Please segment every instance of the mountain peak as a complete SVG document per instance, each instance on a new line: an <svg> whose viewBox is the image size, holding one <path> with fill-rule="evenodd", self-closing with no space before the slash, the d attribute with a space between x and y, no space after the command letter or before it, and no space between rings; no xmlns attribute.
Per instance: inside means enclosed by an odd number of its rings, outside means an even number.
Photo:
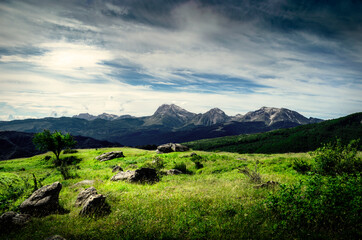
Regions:
<svg viewBox="0 0 362 240"><path fill-rule="evenodd" d="M174 104L164 104L159 107L158 108L154 114L155 115L160 114L164 114L174 112L172 113L183 112L189 112L184 109Z"/></svg>
<svg viewBox="0 0 362 240"><path fill-rule="evenodd" d="M207 112L203 114L199 115L195 122L196 125L202 125L209 126L220 123L223 123L231 119L230 118L230 117L225 114L221 109L217 108L212 108Z"/></svg>
<svg viewBox="0 0 362 240"><path fill-rule="evenodd" d="M146 120L145 125L162 125L172 127L179 127L185 124L196 116L196 114L194 113L189 112L186 110L174 104L162 104L156 111L153 115Z"/></svg>
<svg viewBox="0 0 362 240"><path fill-rule="evenodd" d="M250 122L251 121L260 121L264 122L269 126L277 122L291 122L299 124L306 124L310 123L310 120L297 112L284 108L265 107L265 106L258 110L254 111L248 113L242 117L242 121Z"/></svg>

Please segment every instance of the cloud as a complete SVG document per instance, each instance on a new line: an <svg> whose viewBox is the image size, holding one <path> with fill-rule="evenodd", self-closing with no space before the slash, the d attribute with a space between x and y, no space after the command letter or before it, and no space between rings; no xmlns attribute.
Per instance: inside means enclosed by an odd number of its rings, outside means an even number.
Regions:
<svg viewBox="0 0 362 240"><path fill-rule="evenodd" d="M7 119L9 115L42 117L53 113L70 116L81 112L144 115L152 114L159 104L174 102L196 112L206 111L212 107L218 107L230 114L243 113L264 106L286 107L314 117L332 118L360 110L361 98L362 40L359 11L362 4L346 1L327 5L318 1L247 1L104 1L98 0L83 2L65 1L60 4L55 1L45 1L40 4L35 0L0 2L0 26L2 30L0 37L0 102L6 103L7 107L0 105L0 111L7 113L1 119Z"/></svg>

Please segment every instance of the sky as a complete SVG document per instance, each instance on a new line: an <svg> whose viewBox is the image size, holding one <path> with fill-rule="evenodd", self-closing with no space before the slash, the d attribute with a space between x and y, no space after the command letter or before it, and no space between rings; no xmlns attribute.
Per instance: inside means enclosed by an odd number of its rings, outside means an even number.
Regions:
<svg viewBox="0 0 362 240"><path fill-rule="evenodd" d="M96 115L104 112L119 115L130 114L136 116L151 116L161 104L175 104L191 112L202 113L217 106L230 116L256 110L264 106L286 108L297 111L305 116L327 119L341 117L362 110L362 1L356 0L209 0L190 1L182 0L84 0L80 1L66 0L0 0L0 120L70 116L85 112Z"/></svg>

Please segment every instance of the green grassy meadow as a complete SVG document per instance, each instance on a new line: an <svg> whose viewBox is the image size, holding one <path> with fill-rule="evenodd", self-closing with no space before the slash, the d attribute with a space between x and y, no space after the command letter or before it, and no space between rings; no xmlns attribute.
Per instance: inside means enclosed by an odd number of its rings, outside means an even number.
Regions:
<svg viewBox="0 0 362 240"><path fill-rule="evenodd" d="M110 148L108 149L84 149L72 154L61 154L62 158L73 156L77 160L71 169L72 178L64 181L62 176L52 163L53 157L51 153L43 154L29 158L0 161L0 193L8 200L2 202L0 214L10 210L17 211L20 204L33 192L33 173L42 186L58 181L62 183L63 187L60 193L60 205L70 212L63 214L55 214L42 218L34 218L24 228L0 235L1 239L42 239L58 234L68 239L264 239L283 238L276 234L276 221L266 208L265 202L268 196L280 188L253 188L258 185L237 170L246 166L254 170L256 165L264 183L271 180L284 184L294 184L309 177L299 173L293 169L293 161L298 158L310 163L312 157L307 153L265 154L242 154L222 152L209 152L195 151L201 158L202 168L198 169L190 156L192 151L179 153L157 154L153 151L130 148ZM115 182L110 181L113 165L119 165L125 170L149 166L155 158L161 158L164 166L160 171L166 171L183 162L187 165L188 174L176 175L161 175L160 181L154 184L137 184L119 181ZM73 207L79 191L91 185L76 186L75 183L86 180L96 180L93 185L99 193L105 195L111 208L111 214L101 217L79 217L80 207ZM120 150L124 152L125 157L104 162L100 162L94 159L97 155L114 150ZM45 156L52 156L51 160L45 160ZM320 238L331 237L328 233ZM285 239L291 239L287 235Z"/></svg>

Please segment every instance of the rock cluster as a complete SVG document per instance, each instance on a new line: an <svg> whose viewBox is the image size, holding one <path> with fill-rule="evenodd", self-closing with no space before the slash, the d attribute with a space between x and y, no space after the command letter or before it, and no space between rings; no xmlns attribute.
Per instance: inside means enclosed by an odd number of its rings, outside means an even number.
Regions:
<svg viewBox="0 0 362 240"><path fill-rule="evenodd" d="M169 175L178 175L183 173L180 171L181 170L176 169L171 169L167 171L166 174Z"/></svg>
<svg viewBox="0 0 362 240"><path fill-rule="evenodd" d="M59 205L59 194L62 188L61 182L56 182L52 184L44 186L36 191L27 199L20 205L20 212L28 214L35 216L45 216L57 212L62 208Z"/></svg>
<svg viewBox="0 0 362 240"><path fill-rule="evenodd" d="M112 170L112 172L118 172L123 171L122 167L121 167L117 165L118 166L114 166Z"/></svg>
<svg viewBox="0 0 362 240"><path fill-rule="evenodd" d="M106 161L111 160L117 158L125 157L122 151L114 151L110 152L104 153L100 155L95 158L96 159L102 162L102 161Z"/></svg>
<svg viewBox="0 0 362 240"><path fill-rule="evenodd" d="M170 143L166 143L168 144L165 144L158 146L156 152L160 154L163 153L177 152L181 152L188 151L189 149L188 147L180 144Z"/></svg>
<svg viewBox="0 0 362 240"><path fill-rule="evenodd" d="M101 194L98 194L96 189L93 186L82 191L78 196L75 205L78 206L83 206L83 207L79 214L84 216L87 215L98 215L96 216L108 214L110 212L110 208L108 204L106 202L106 197Z"/></svg>
<svg viewBox="0 0 362 240"><path fill-rule="evenodd" d="M21 214L11 211L7 212L6 212L0 216L0 231L2 232L6 232L16 228L22 227L24 225L29 221L30 221L31 217L29 214Z"/></svg>
<svg viewBox="0 0 362 240"><path fill-rule="evenodd" d="M52 236L48 238L44 239L47 240L66 240L66 239L59 235L56 235Z"/></svg>
<svg viewBox="0 0 362 240"><path fill-rule="evenodd" d="M111 181L119 181L121 180L131 182L136 182L145 183L143 182L153 183L159 181L159 179L156 170L151 168L141 168L134 171L129 170L125 172L119 172L111 178Z"/></svg>

